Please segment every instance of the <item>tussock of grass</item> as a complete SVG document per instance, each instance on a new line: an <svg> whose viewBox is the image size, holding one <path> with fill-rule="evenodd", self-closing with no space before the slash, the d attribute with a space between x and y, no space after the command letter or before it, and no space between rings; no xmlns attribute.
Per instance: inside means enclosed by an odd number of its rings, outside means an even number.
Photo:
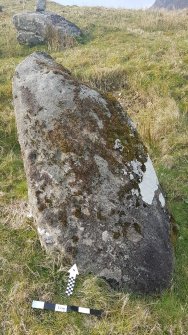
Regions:
<svg viewBox="0 0 188 335"><path fill-rule="evenodd" d="M184 335L188 333L187 300L188 282L188 230L187 226L188 208L188 186L187 182L188 168L188 122L187 118L188 106L188 95L187 76L188 64L187 49L188 29L187 11L169 12L161 11L157 12L107 9L71 6L63 7L48 1L48 9L56 11L77 24L86 34L79 42L67 44L70 48L60 50L58 37L51 40L48 46L42 46L35 48L28 48L17 44L15 31L11 23L11 16L18 11L34 9L34 1L13 1L1 0L1 4L5 6L4 12L0 14L0 226L1 249L0 254L0 334L7 335L60 335L89 335ZM73 296L69 298L65 297L68 265L62 264L61 255L48 255L42 250L31 219L27 217L27 190L17 137L12 102L11 79L17 64L26 56L36 50L43 50L51 53L56 60L71 70L74 76L98 89L114 94L134 120L154 160L160 181L166 194L168 205L178 227L174 226L172 239L175 244L176 264L172 287L159 297L136 297L125 292L114 292L103 280L90 276L78 276ZM30 309L33 298L57 303L77 305L102 309L106 312L102 319L73 313L65 314Z"/></svg>
<svg viewBox="0 0 188 335"><path fill-rule="evenodd" d="M174 99L169 97L162 98L156 95L154 90L153 92L150 92L150 100L146 104L143 109L141 109L135 117L136 124L139 128L141 136L146 140L151 149L159 149L162 155L167 154L171 152L171 148L175 145L176 141L177 128L180 127L180 113L177 105Z"/></svg>
<svg viewBox="0 0 188 335"><path fill-rule="evenodd" d="M2 219L3 224L11 228L18 229L24 226L24 228L27 221L27 218L29 222L30 216L30 212L28 206L26 202L22 200L18 201L17 199L17 201L13 201L2 207L1 213L3 220Z"/></svg>

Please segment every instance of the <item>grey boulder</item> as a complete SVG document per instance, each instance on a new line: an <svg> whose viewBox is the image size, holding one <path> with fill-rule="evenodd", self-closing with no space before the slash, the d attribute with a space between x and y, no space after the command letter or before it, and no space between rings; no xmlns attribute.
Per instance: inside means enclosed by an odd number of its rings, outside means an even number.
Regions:
<svg viewBox="0 0 188 335"><path fill-rule="evenodd" d="M150 158L131 120L116 100L111 96L106 96L75 80L63 66L58 64L49 56L43 53L34 53L17 66L13 82L13 94L18 134L27 178L29 203L42 246L49 252L59 251L70 264L76 263L81 273L90 273L104 278L115 288L121 288L143 293L157 293L170 285L173 266L173 254L170 238L170 221L163 194Z"/></svg>
<svg viewBox="0 0 188 335"><path fill-rule="evenodd" d="M64 43L64 41L68 36L75 37L81 36L82 32L77 26L63 17L54 13L48 12L41 12L31 12L18 14L14 15L13 19L13 23L17 29L18 35L17 39L20 44L25 44L29 46L34 46L38 44L45 43L49 41L49 39L58 38L59 44Z"/></svg>
<svg viewBox="0 0 188 335"><path fill-rule="evenodd" d="M172 10L183 9L188 8L188 1L186 0L156 0L152 7L150 8L155 9L159 9L164 8L162 9Z"/></svg>

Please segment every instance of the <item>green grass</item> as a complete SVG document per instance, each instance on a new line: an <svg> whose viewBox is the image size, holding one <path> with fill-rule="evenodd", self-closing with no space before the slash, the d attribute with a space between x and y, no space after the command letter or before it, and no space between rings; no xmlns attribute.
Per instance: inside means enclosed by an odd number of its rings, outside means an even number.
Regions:
<svg viewBox="0 0 188 335"><path fill-rule="evenodd" d="M49 2L48 6L50 10L55 10L77 24L84 32L84 37L73 45L68 44L62 51L55 42L39 48L29 48L17 45L15 32L11 22L11 15L23 10L23 4L18 1L1 0L1 4L5 6L4 12L0 14L0 239L1 243L0 260L0 334L7 335L57 335L80 335L183 335L188 333L188 215L188 86L188 28L187 11L169 12L156 12L91 8L65 7ZM176 223L172 236L175 247L175 270L171 288L158 297L141 297L111 290L105 282L92 276L79 276L73 298L65 298L64 294L67 281L67 267L63 265L59 255L49 256L42 250L32 222L27 217L27 188L17 136L12 102L11 81L16 65L34 50L46 50L60 63L71 70L74 76L95 88L112 93L120 102L132 117L147 146L158 172L159 179L165 192L169 209ZM68 303L104 309L107 313L102 319L76 314L65 314L32 310L31 303L33 299L46 300L64 304ZM34 7L34 1L28 0L25 5L25 9L30 10Z"/></svg>

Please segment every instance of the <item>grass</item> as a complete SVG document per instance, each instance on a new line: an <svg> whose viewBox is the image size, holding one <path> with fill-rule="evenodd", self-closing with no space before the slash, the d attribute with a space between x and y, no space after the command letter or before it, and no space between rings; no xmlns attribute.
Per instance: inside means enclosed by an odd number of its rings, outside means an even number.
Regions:
<svg viewBox="0 0 188 335"><path fill-rule="evenodd" d="M17 44L16 35L10 19L13 14L23 10L24 2L1 0L4 10L0 15L0 229L0 239L1 243L0 260L0 334L5 335L60 335L80 335L184 335L188 333L188 224L188 184L187 180L188 170L188 56L188 30L187 11L168 12L162 11L157 12L92 8L80 8L76 6L60 6L52 2L48 2L48 9L56 11L77 24L85 33L84 37L75 44L69 44L61 50L55 42L39 48L27 48ZM60 257L56 256L56 261L42 250L32 222L28 217L27 200L27 188L20 151L17 138L12 102L11 81L16 65L34 50L46 50L60 63L71 70L74 76L95 88L112 93L120 102L132 117L147 146L156 167L160 181L165 192L169 208L177 225L173 237L176 259L174 276L171 288L158 297L139 297L123 292L113 292L104 281L94 277L80 275L72 298L65 298L64 294L67 281L67 267L62 264ZM33 299L45 300L65 304L72 304L104 309L107 313L102 319L72 313L66 314L32 310L31 303ZM34 1L28 0L25 4L25 9L30 10L34 7Z"/></svg>

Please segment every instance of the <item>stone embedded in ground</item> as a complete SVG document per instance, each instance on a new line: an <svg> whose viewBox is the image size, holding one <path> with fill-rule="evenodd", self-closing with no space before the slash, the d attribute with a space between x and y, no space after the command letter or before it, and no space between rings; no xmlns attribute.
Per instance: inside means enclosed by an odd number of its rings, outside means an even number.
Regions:
<svg viewBox="0 0 188 335"><path fill-rule="evenodd" d="M74 24L63 17L54 13L48 12L43 12L37 11L39 12L34 12L22 13L14 15L13 19L13 23L17 30L18 34L17 39L20 44L25 44L29 46L33 46L39 44L56 41L60 47L64 45L70 37L77 37L81 35L81 30Z"/></svg>
<svg viewBox="0 0 188 335"><path fill-rule="evenodd" d="M45 11L46 7L46 0L37 0L36 3L36 11L39 12Z"/></svg>
<svg viewBox="0 0 188 335"><path fill-rule="evenodd" d="M41 243L49 251L59 251L72 264L76 263L80 273L90 273L105 278L113 287L124 288L137 292L148 293L159 292L170 285L173 263L173 256L170 238L170 222L163 195L154 169L145 147L139 137L133 123L115 99L111 96L106 96L75 80L65 68L57 63L49 56L43 53L34 53L23 61L16 69L13 84L13 93L18 132L28 184L29 203Z"/></svg>

